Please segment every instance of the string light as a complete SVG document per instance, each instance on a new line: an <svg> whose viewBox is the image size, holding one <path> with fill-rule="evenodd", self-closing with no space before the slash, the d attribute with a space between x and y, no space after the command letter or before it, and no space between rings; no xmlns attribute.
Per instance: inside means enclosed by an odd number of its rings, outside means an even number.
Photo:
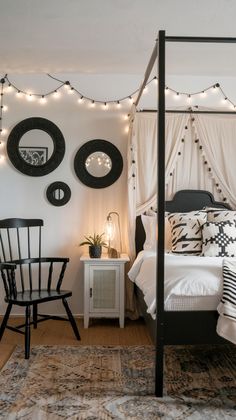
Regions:
<svg viewBox="0 0 236 420"><path fill-rule="evenodd" d="M13 88L11 84L9 84L7 88L7 92L9 93L13 91Z"/></svg>
<svg viewBox="0 0 236 420"><path fill-rule="evenodd" d="M22 98L22 96L23 96L21 91L18 90L16 93L16 97L18 98Z"/></svg>
<svg viewBox="0 0 236 420"><path fill-rule="evenodd" d="M3 108L4 107L3 103L4 91L4 86L5 80L3 77L0 81L1 85L0 103L0 132L1 136L4 135L4 130L2 126ZM0 152L0 159L2 162L3 156ZM1 144L2 146L2 141Z"/></svg>
<svg viewBox="0 0 236 420"><path fill-rule="evenodd" d="M59 99L61 95L60 92L59 93L56 89L53 93L53 98L58 99Z"/></svg>
<svg viewBox="0 0 236 420"><path fill-rule="evenodd" d="M23 91L13 84L11 80L9 80L7 73L1 80L8 83L6 90L7 91L15 90L17 99L24 96L28 99L26 100L32 101L38 98L40 103L46 103L48 98L51 94L54 98L58 98L61 96L60 89L65 88L69 94L76 94L79 96L78 103L86 102L90 102L92 107L97 105L95 104L102 104L102 109L107 110L110 104L114 104L118 108L122 107L122 102L128 100L132 105L135 103L134 98L139 89L124 97L117 99L103 102L103 101L88 97L79 92L75 87L71 85L70 81L63 81L54 77L49 74L47 76L57 81L59 84L57 88L43 94ZM182 96L186 96L188 102L191 102L194 96L198 94L201 98L205 98L207 95L207 90L215 93L219 92L224 97L223 103L231 108L235 110L235 104L225 94L221 87L219 83L216 83L198 92L192 92L190 93L178 91L167 86L165 88L165 94L168 95L171 91L173 94L173 98L179 100ZM152 81L155 85L159 82L155 75L151 80L149 80L144 88L144 92L147 92L147 87Z"/></svg>
<svg viewBox="0 0 236 420"><path fill-rule="evenodd" d="M44 105L45 104L47 103L47 99L43 94L42 97L40 99L40 104Z"/></svg>
<svg viewBox="0 0 236 420"><path fill-rule="evenodd" d="M27 96L27 100L31 102L35 100L35 96L34 98L33 94L29 93Z"/></svg>

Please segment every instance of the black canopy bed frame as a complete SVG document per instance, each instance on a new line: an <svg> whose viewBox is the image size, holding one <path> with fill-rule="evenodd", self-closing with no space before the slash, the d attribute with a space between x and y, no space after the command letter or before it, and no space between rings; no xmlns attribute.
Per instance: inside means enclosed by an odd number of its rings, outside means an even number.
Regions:
<svg viewBox="0 0 236 420"><path fill-rule="evenodd" d="M136 100L134 104L137 109L138 104L157 59L158 92L157 115L157 204L158 211L157 214L158 232L157 255L156 311L155 332L156 354L155 383L155 394L158 398L163 396L163 378L164 346L168 344L191 344L214 343L221 340L216 334L215 329L217 317L216 311L169 312L164 310L164 240L165 235L164 230L165 211L177 211L178 208L182 211L196 210L205 205L206 194L201 199L199 190L198 200L183 203L181 199L179 203L175 199L171 202L165 202L165 115L168 111L165 107L165 52L166 42L222 43L236 43L236 38L220 37L198 37L176 36L166 36L165 31L161 30L158 34L158 38L150 59ZM209 193L205 192L208 196L207 201L212 203L212 197ZM194 335L190 326L194 325ZM204 324L204 333L203 335L202 328Z"/></svg>
<svg viewBox="0 0 236 420"><path fill-rule="evenodd" d="M204 311L164 311L164 323L163 336L164 344L168 345L195 344L212 344L223 343L226 341L216 334L216 326L218 315L217 311ZM213 196L210 192L201 190L182 190L177 192L171 201L166 201L165 204L166 211L173 213L180 212L188 212L194 210L201 210L204 206L229 209L231 208L225 203L215 201ZM157 339L156 322L147 311L147 306L144 300L142 291L136 286L135 291L138 301L139 307L147 325L150 334L154 343ZM141 216L137 216L136 221L135 243L136 247L136 254L141 251L146 238L144 228L142 223Z"/></svg>

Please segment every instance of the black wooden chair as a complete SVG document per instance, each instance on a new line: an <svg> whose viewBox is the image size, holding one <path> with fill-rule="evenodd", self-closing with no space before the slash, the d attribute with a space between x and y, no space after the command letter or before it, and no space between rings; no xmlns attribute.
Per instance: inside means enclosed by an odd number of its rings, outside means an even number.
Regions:
<svg viewBox="0 0 236 420"><path fill-rule="evenodd" d="M41 257L41 228L43 225L43 220L39 219L25 219L13 218L8 219L0 220L0 261L3 263L12 263L16 265L16 270L1 270L1 275L3 280L5 291L5 301L8 305L0 329L0 341L6 328L25 335L25 358L28 359L30 355L30 327L32 323L35 329L38 323L51 319L70 321L73 330L76 337L80 341L80 335L74 318L67 302L67 298L72 296L72 292L67 290L61 290L62 282L69 258ZM61 299L68 317L66 318L38 313L38 304L53 301ZM13 305L25 307L25 323L14 327L6 325ZM33 308L33 318L31 322L31 305ZM20 331L23 327L26 331Z"/></svg>

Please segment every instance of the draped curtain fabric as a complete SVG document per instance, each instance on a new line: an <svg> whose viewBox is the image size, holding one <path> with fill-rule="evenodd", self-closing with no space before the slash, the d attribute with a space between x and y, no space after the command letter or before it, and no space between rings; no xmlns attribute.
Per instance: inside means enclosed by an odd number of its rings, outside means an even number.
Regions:
<svg viewBox="0 0 236 420"><path fill-rule="evenodd" d="M207 115L199 114L192 115L188 114L166 114L165 164L166 200L171 199L177 190L184 189L202 189L211 191L217 201L227 200L232 208L236 208L235 158L236 154L236 116ZM129 136L128 153L128 174L129 250L132 263L135 257L135 226L136 216L146 211L152 206L156 207L157 199L157 117L155 113L136 113ZM127 282L127 289L128 306L131 313L137 313L133 296L133 284Z"/></svg>
<svg viewBox="0 0 236 420"><path fill-rule="evenodd" d="M236 208L236 193L235 170L236 140L236 120L235 116L229 115L219 116L221 115L197 115L196 113L194 124L199 141L202 147L202 153L208 163L208 165L216 182L220 187L224 196L232 207Z"/></svg>
<svg viewBox="0 0 236 420"><path fill-rule="evenodd" d="M135 245L134 241L135 227L135 220L137 215L141 214L152 206L156 207L157 199L157 119L155 113L136 113L129 139L128 156L128 187L129 219L130 257L135 258ZM174 170L179 153L183 146L183 141L189 116L186 114L166 115L166 182L167 184Z"/></svg>

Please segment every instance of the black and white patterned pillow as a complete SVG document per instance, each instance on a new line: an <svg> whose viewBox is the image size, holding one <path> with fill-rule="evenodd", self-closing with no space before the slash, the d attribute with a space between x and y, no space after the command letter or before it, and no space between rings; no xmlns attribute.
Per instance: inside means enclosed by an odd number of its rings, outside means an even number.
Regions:
<svg viewBox="0 0 236 420"><path fill-rule="evenodd" d="M207 221L212 222L219 222L226 221L231 220L229 221L236 220L236 211L230 210L228 210L224 208L216 208L206 207L207 217Z"/></svg>
<svg viewBox="0 0 236 420"><path fill-rule="evenodd" d="M202 246L202 256L223 257L236 257L236 220L231 221L227 221L219 222L206 222L202 227L202 239L203 237Z"/></svg>
<svg viewBox="0 0 236 420"><path fill-rule="evenodd" d="M168 218L171 226L172 246L172 252L177 254L192 255L200 255L202 250L202 231L201 226L206 222L207 218L207 213L204 211L193 211L195 212L181 213L174 213L169 215Z"/></svg>

